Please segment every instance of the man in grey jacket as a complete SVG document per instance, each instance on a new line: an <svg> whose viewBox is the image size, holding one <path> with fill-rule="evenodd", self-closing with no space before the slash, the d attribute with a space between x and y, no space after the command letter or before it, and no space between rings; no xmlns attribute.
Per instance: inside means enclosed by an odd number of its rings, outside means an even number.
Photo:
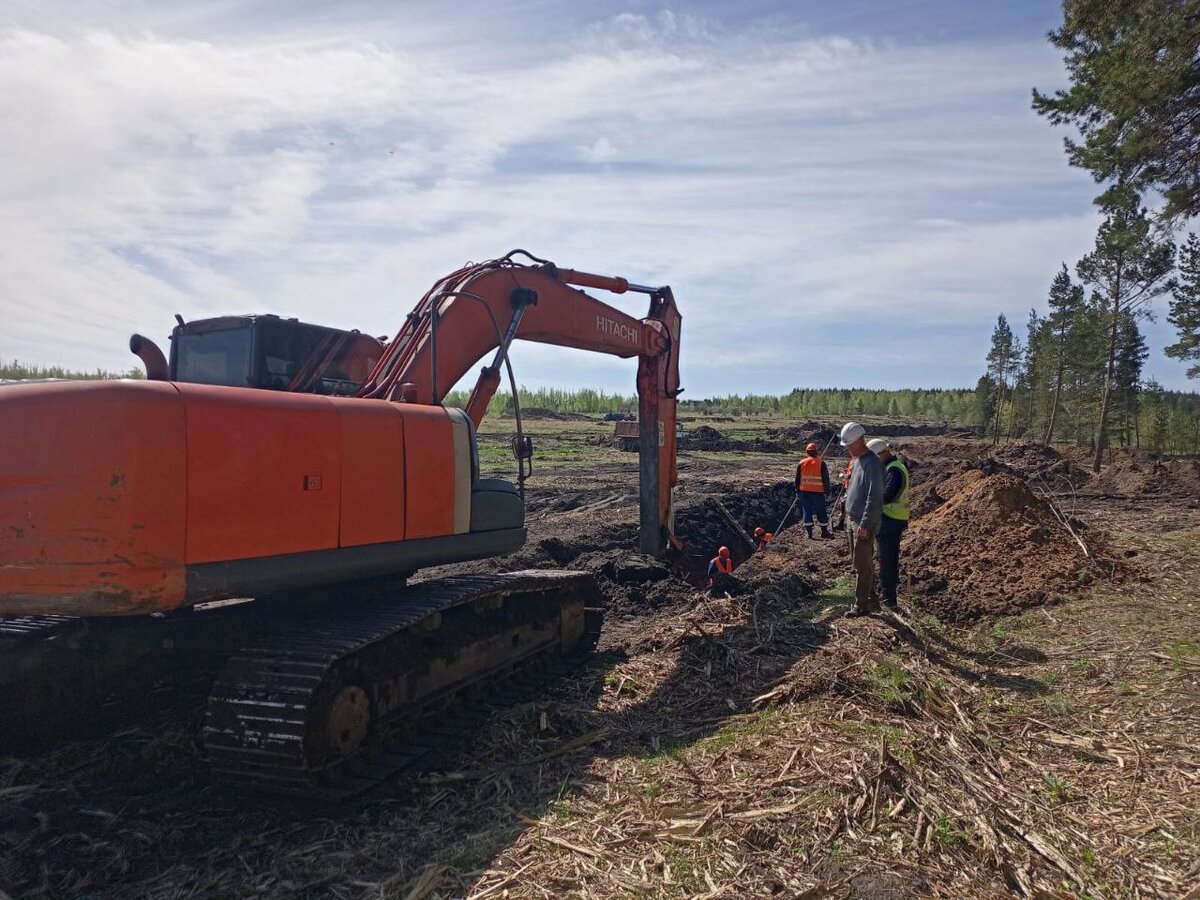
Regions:
<svg viewBox="0 0 1200 900"><path fill-rule="evenodd" d="M846 612L847 616L861 616L880 611L879 603L873 592L875 579L874 560L875 539L881 527L884 486L883 466L878 456L867 447L864 427L857 423L849 422L841 430L840 442L854 458L854 465L846 496L847 533L849 537L853 568L856 578L854 608Z"/></svg>

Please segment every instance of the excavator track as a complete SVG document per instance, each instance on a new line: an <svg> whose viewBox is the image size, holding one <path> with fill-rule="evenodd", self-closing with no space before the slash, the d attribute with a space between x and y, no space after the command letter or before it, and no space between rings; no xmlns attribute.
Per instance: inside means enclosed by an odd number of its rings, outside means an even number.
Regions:
<svg viewBox="0 0 1200 900"><path fill-rule="evenodd" d="M592 576L579 572L524 571L491 576L462 576L417 584L327 614L252 643L230 660L210 692L204 737L214 778L240 790L306 797L344 797L364 791L404 768L436 762L439 752L475 730L495 704L516 700L523 692L577 664L591 652L599 636L601 594Z"/></svg>

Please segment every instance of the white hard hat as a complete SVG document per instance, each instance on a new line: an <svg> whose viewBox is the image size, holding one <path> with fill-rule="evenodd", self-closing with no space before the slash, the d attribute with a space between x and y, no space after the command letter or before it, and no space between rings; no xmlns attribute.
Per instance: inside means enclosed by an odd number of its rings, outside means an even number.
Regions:
<svg viewBox="0 0 1200 900"><path fill-rule="evenodd" d="M877 455L882 453L890 448L890 444L885 440L881 438L876 438L867 442L867 448Z"/></svg>
<svg viewBox="0 0 1200 900"><path fill-rule="evenodd" d="M840 434L840 443L842 447L847 447L854 443L865 435L865 428L856 422L848 422L842 428Z"/></svg>

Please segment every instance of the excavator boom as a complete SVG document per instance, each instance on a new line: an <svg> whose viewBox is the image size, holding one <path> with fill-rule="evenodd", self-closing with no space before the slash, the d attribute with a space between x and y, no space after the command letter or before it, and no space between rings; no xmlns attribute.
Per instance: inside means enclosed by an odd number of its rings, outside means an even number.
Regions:
<svg viewBox="0 0 1200 900"><path fill-rule="evenodd" d="M483 356L496 351L492 362L481 370L465 410L477 427L501 381L501 365L514 338L638 359L637 383L641 432L640 546L643 552L660 556L670 543L678 546L673 523L673 492L677 483L676 432L681 317L670 288L631 284L627 279L560 268L532 256L533 265L519 264L513 258L524 251L514 251L500 259L465 267L438 281L415 308L360 391L360 396L401 398L424 403L438 403ZM631 291L650 296L649 311L639 320L575 287L586 286L619 294Z"/></svg>

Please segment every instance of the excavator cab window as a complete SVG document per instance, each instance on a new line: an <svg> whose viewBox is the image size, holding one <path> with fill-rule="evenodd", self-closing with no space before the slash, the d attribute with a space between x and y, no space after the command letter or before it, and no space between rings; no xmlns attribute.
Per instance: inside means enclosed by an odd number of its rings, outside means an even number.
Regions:
<svg viewBox="0 0 1200 900"><path fill-rule="evenodd" d="M171 377L176 381L333 395L351 395L357 391L382 353L382 345L374 337L270 316L241 316L190 322L176 328L172 336Z"/></svg>
<svg viewBox="0 0 1200 900"><path fill-rule="evenodd" d="M252 330L247 327L209 329L176 328L172 337L171 360L171 380L191 383L245 387L252 386Z"/></svg>

